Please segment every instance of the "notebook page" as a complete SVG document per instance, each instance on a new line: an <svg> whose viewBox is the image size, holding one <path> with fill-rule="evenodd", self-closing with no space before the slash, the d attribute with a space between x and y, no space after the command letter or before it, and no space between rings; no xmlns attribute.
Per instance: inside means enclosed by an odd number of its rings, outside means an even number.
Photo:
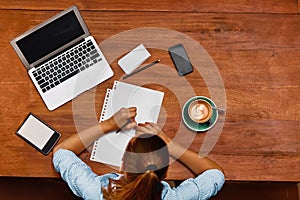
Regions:
<svg viewBox="0 0 300 200"><path fill-rule="evenodd" d="M156 123L158 119L161 106L164 94L163 92L158 91L122 82L116 81L114 87L115 85L115 93L112 101L114 112L118 111L122 107L137 107L137 115L135 119L137 123L151 122Z"/></svg>
<svg viewBox="0 0 300 200"><path fill-rule="evenodd" d="M163 92L153 90L121 82L115 81L114 85L112 90L108 90L102 111L100 121L107 119L110 117L122 107L129 107L133 106L137 107L136 123L151 122L157 122L164 94ZM135 134L135 130L128 130L126 131L122 131L117 134L115 131L104 135L104 136L99 138L94 144L93 151L92 150L91 160L100 162L116 166L120 166L123 154L127 145L129 141Z"/></svg>
<svg viewBox="0 0 300 200"><path fill-rule="evenodd" d="M117 135L115 131L108 133L97 140L94 143L93 149L91 155L91 160L116 166L120 166L124 150L125 149L127 144L131 138L132 137L127 134L122 134L120 131ZM106 97L104 101L100 119L100 122L105 120L111 117L114 113L112 106L112 97L114 93L114 90L108 89L106 95Z"/></svg>

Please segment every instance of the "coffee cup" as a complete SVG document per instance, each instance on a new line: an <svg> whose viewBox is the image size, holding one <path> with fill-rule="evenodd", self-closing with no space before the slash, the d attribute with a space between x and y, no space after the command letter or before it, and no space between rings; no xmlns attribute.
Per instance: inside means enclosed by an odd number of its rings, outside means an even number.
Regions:
<svg viewBox="0 0 300 200"><path fill-rule="evenodd" d="M213 111L211 104L205 100L201 99L197 99L192 102L191 103L188 108L188 112L189 116L194 122L199 123L204 123L208 121L211 118Z"/></svg>

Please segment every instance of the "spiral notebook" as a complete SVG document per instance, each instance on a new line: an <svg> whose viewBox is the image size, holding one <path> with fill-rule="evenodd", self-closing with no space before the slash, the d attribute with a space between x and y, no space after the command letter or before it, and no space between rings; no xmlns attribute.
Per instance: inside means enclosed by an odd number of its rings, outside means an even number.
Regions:
<svg viewBox="0 0 300 200"><path fill-rule="evenodd" d="M153 90L148 88L138 86L118 81L115 81L112 89L107 89L106 95L104 101L100 118L100 122L105 120L109 118L121 108L124 107L137 107L137 115L135 119L137 123L151 122L156 123L158 119L160 110L162 104L164 93L160 91ZM106 134L95 141L93 147L90 160L116 166L120 166L121 164L123 154L127 145L129 141L135 134L135 130L122 130L121 132L117 133L114 131Z"/></svg>

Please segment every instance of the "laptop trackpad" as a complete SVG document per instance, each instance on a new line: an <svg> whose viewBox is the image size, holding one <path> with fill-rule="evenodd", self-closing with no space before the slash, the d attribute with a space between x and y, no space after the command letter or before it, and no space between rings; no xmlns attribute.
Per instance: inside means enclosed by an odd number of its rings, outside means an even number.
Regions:
<svg viewBox="0 0 300 200"><path fill-rule="evenodd" d="M77 77L76 78L75 84L74 91L75 96L77 96L83 92L89 89L94 86L94 85L90 79L89 74L90 73L88 73L84 71L84 72L79 73Z"/></svg>

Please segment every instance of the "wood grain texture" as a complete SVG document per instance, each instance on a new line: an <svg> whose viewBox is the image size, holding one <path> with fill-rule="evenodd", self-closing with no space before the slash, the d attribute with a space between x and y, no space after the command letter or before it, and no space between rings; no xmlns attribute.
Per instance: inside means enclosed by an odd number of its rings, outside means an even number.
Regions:
<svg viewBox="0 0 300 200"><path fill-rule="evenodd" d="M37 114L62 134L62 140L96 122L101 109L106 88L110 88L115 80L120 79L124 72L117 66L117 59L110 55L116 47L103 45L106 39L124 31L144 27L159 27L177 31L185 34L205 48L218 67L226 90L226 117L222 133L216 145L209 155L224 167L227 180L300 181L300 140L299 136L300 128L300 53L299 49L300 39L300 17L297 13L297 1L239 1L230 1L225 5L217 1L213 3L188 1L183 6L175 1L160 1L157 7L148 3L117 1L112 2L100 1L76 2L92 34L98 42L109 59L115 74L114 78L107 81L54 111L50 113L46 108L9 43L11 39L50 17L73 2L64 1L36 3L35 1L22 1L1 2L0 7L0 104L0 125L1 133L0 176L47 177L59 177L51 165L52 155L43 156L33 149L14 134L24 117L30 112ZM181 109L178 97L170 88L175 86L187 100L190 96L178 76L171 76L162 80L162 84L149 84L145 86L165 92L163 107L159 122L170 137L175 137L180 126L183 126L181 119ZM129 80L148 83L155 77L166 77L168 73L159 69L163 67L175 71L168 54L165 50L152 48L150 50L153 60L160 58L163 62ZM175 139L184 146L191 137L195 137L189 149L199 151L207 133L196 134L183 127L181 136ZM210 94L205 81L199 72L195 72L185 77L192 87L195 94L209 96ZM167 179L183 179L193 175L180 162L172 162ZM98 173L103 174L113 170L101 164L89 161L89 151L80 156L86 162ZM127 38L135 46L134 33ZM189 54L194 54L189 48ZM167 46L169 41L165 40Z"/></svg>
<svg viewBox="0 0 300 200"><path fill-rule="evenodd" d="M75 1L69 0L63 1L55 0L50 2L36 3L39 2L35 0L33 1L27 0L23 1L17 0L8 1L0 0L0 9L16 9L39 10L62 10L75 4L82 10L105 11L155 11L186 12L218 12L225 13L223 12L236 13L298 13L298 3L294 0L287 0L283 1L279 0L229 0L225 1L221 0L186 0L182 1L178 0L163 0L159 1L149 0L142 1L134 0L129 1L117 0L88 0L90 1L80 0Z"/></svg>

